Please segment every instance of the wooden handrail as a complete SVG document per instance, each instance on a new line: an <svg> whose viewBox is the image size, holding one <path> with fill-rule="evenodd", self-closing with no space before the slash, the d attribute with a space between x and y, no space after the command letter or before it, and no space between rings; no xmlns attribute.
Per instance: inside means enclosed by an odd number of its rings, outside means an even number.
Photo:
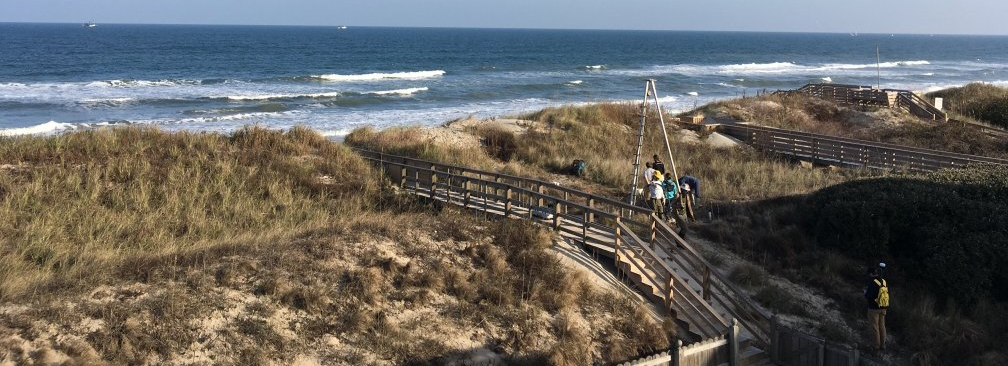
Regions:
<svg viewBox="0 0 1008 366"><path fill-rule="evenodd" d="M946 167L959 167L970 164L993 164L1008 165L1008 160L996 158L963 154L846 138L807 133L760 126L737 124L719 124L714 127L719 131L742 139L749 143L772 151L795 156L800 158L804 155L812 160L835 161L841 164L866 165L882 164L880 167L894 168L904 166L919 170L933 170ZM841 153L845 150L869 154L855 157Z"/></svg>
<svg viewBox="0 0 1008 366"><path fill-rule="evenodd" d="M413 162L427 164L441 168L440 172L447 170L456 170L467 173L486 175L513 180L522 183L543 185L543 186L581 196L586 198L591 197L595 199L597 203L602 203L638 213L645 214L650 214L651 210L601 196L594 195L586 192L537 179L510 175L503 173L494 172L429 161L403 156L388 154L365 149L352 147L351 148L362 155L387 155Z"/></svg>

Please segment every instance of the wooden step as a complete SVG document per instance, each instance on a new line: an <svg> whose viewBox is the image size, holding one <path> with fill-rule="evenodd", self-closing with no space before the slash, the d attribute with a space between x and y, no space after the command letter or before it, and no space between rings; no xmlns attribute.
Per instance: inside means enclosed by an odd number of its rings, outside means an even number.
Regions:
<svg viewBox="0 0 1008 366"><path fill-rule="evenodd" d="M743 366L758 365L768 360L769 360L769 354L763 350L755 347L751 346L744 348L740 345L739 365Z"/></svg>

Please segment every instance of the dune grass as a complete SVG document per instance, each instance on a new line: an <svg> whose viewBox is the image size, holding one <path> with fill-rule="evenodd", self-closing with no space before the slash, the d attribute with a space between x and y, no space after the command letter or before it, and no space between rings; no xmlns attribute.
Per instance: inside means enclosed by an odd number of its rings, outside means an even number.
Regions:
<svg viewBox="0 0 1008 366"><path fill-rule="evenodd" d="M425 135L421 127L393 127L378 131L370 127L356 129L346 136L344 141L347 145L398 155L410 156L420 159L436 161L448 164L464 166L480 169L492 169L495 165L494 160L479 148L471 148L436 142Z"/></svg>
<svg viewBox="0 0 1008 366"><path fill-rule="evenodd" d="M959 119L972 120L990 124L1004 128L1008 128L1008 89L985 83L971 83L964 86L936 91L926 95L931 98L939 97L944 99L944 104L951 113L950 117Z"/></svg>
<svg viewBox="0 0 1008 366"><path fill-rule="evenodd" d="M103 278L128 258L171 255L232 242L252 242L290 237L302 231L323 227L335 219L359 210L375 194L377 176L367 164L345 147L331 143L308 129L296 128L285 133L252 127L226 135L181 132L167 133L152 129L105 129L47 137L4 138L0 143L0 202L0 246L0 299L9 299L36 291L47 283Z"/></svg>
<svg viewBox="0 0 1008 366"><path fill-rule="evenodd" d="M571 365L618 362L666 348L675 333L665 329L639 301L590 284L581 272L570 270L550 251L551 237L544 229L520 220L490 221L452 208L437 214L425 201L387 191L379 174L350 149L302 127L282 132L249 126L230 135L163 131L143 128L99 129L53 136L0 139L0 339L0 363L27 364L49 363L108 364L160 363L289 364L304 360L342 364L439 364L467 358L473 347L489 349L511 363Z"/></svg>

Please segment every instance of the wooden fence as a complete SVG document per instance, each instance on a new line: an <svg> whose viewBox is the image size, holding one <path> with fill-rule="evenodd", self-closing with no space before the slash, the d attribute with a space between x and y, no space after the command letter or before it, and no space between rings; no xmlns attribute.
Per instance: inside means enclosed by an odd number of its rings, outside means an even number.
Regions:
<svg viewBox="0 0 1008 366"><path fill-rule="evenodd" d="M693 366L724 365L737 366L741 364L740 354L739 331L738 325L735 324L718 337L705 340L684 346L680 339L669 351L618 364L620 366Z"/></svg>
<svg viewBox="0 0 1008 366"><path fill-rule="evenodd" d="M891 364L867 355L861 354L859 350L843 345L830 343L823 339L780 325L775 318L773 322L773 339L770 351L770 358L773 363L782 366L887 366Z"/></svg>
<svg viewBox="0 0 1008 366"><path fill-rule="evenodd" d="M916 94L908 90L886 89L879 89L869 86L834 84L808 84L794 91L785 91L780 93L801 93L833 101L839 104L870 106L882 106L903 108L919 118L933 120L948 121L947 114Z"/></svg>
<svg viewBox="0 0 1008 366"><path fill-rule="evenodd" d="M737 138L754 147L775 153L820 164L881 169L905 169L919 171L928 171L946 168L963 167L970 164L993 164L1008 165L1008 160L934 150L822 135L753 125L737 124L723 124L713 127L718 131Z"/></svg>

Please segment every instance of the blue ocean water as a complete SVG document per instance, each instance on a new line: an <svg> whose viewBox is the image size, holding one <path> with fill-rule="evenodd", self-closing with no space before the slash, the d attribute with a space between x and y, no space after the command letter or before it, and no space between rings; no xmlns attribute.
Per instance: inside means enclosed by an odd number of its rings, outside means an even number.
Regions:
<svg viewBox="0 0 1008 366"><path fill-rule="evenodd" d="M713 100L825 81L867 85L876 84L876 46L881 53L881 82L884 87L929 90L977 81L1008 85L1008 36L975 36L554 30L534 30L334 27L130 25L102 24L90 29L77 24L0 24L0 134L15 134L111 124L153 124L168 129L229 130L251 122L283 128L303 123L330 135L340 135L358 126L431 125L459 117L510 115L553 105L641 99L645 78L656 78L662 103L668 109L681 110Z"/></svg>

